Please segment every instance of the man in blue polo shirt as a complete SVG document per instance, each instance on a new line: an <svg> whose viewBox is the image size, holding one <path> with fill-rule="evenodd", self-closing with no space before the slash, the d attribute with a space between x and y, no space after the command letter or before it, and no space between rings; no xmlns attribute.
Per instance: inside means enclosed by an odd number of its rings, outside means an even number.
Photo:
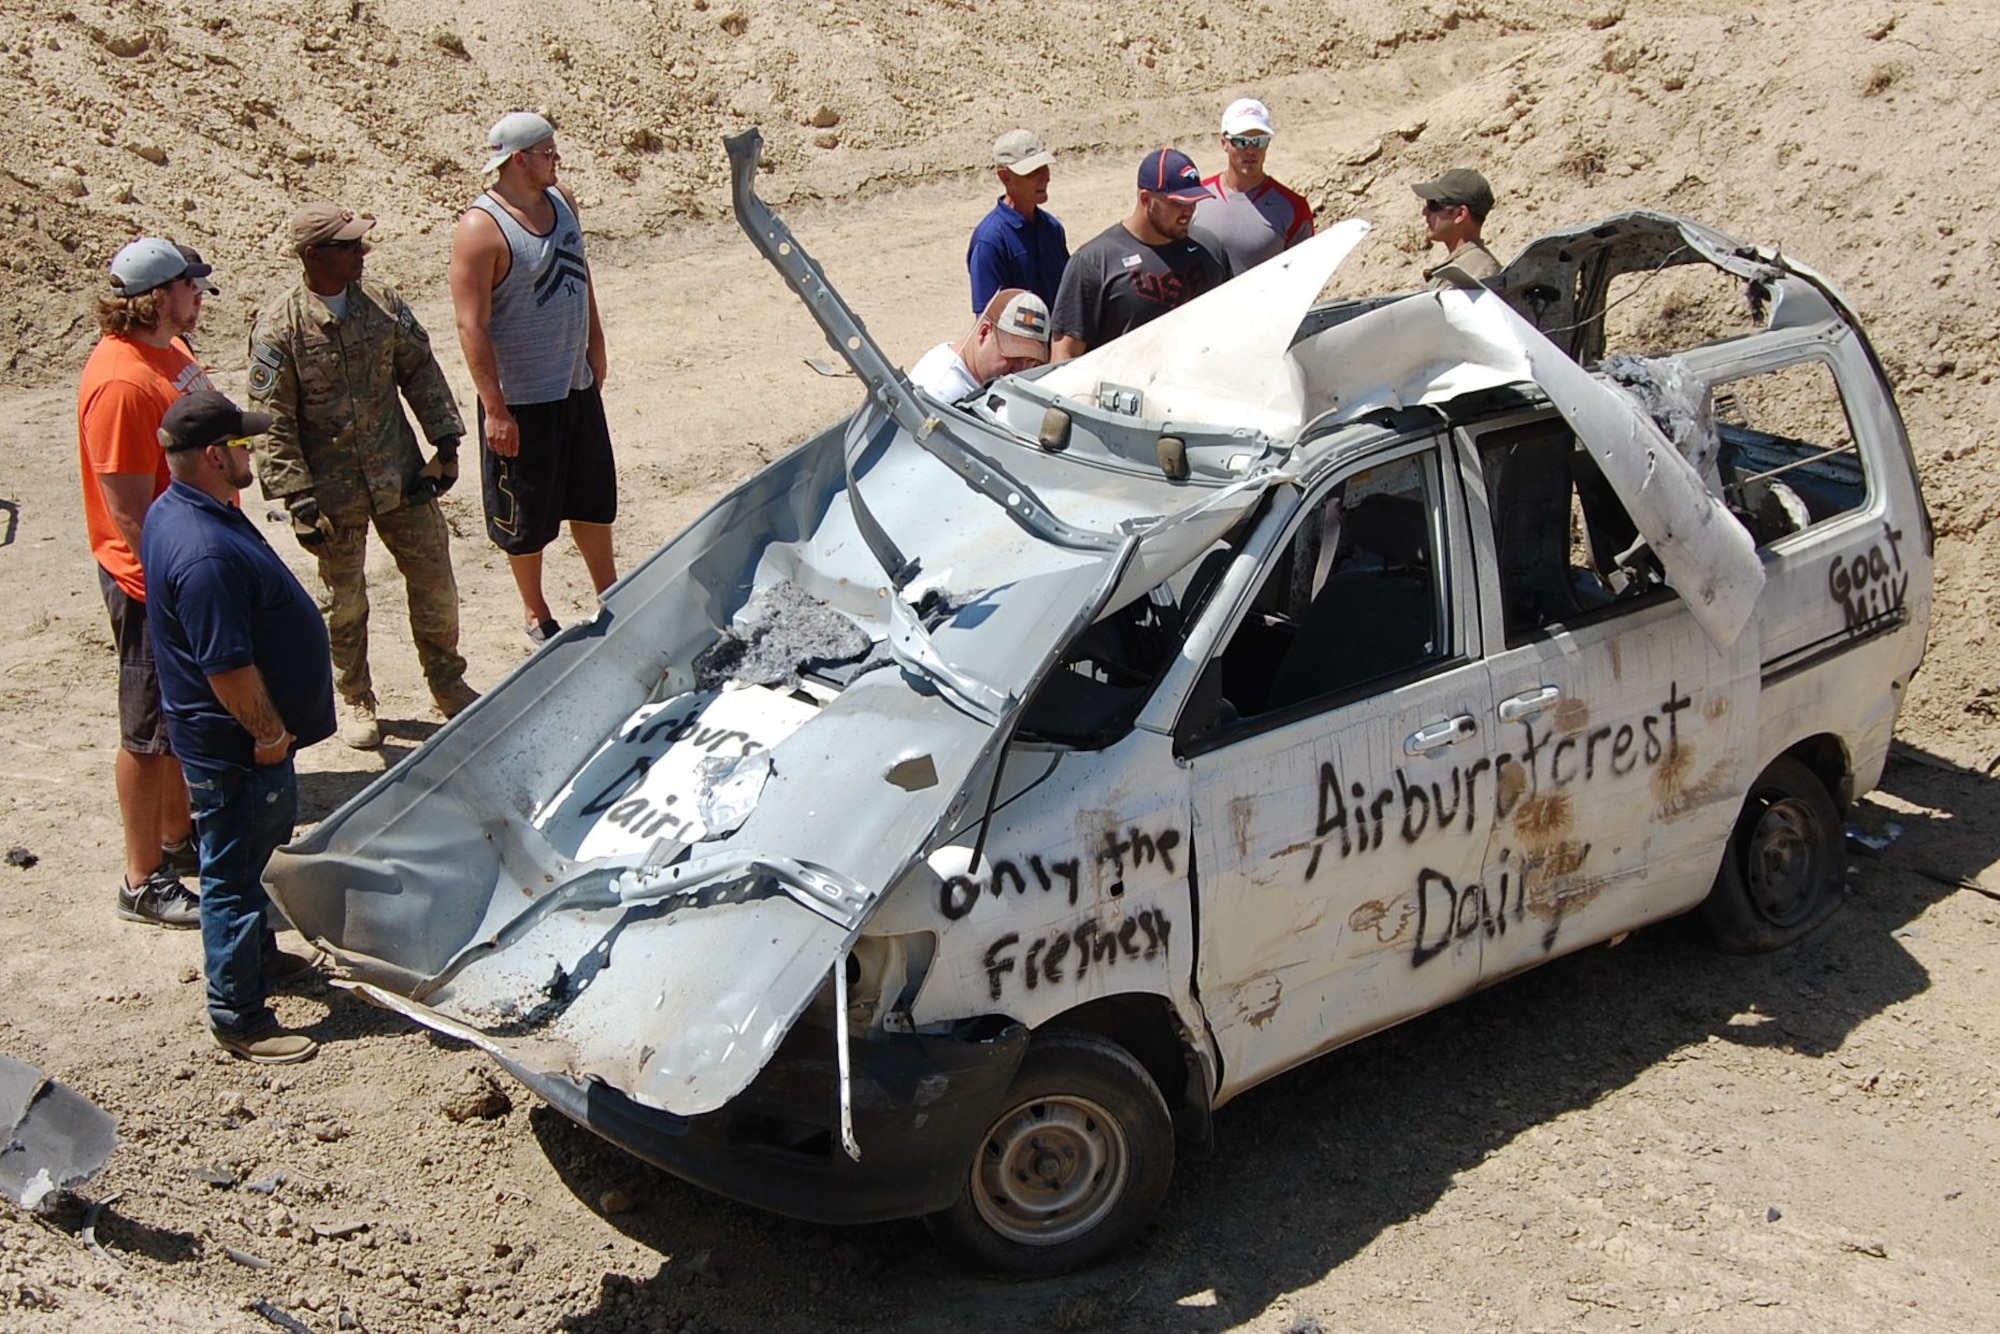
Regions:
<svg viewBox="0 0 2000 1334"><path fill-rule="evenodd" d="M986 310L995 292L1009 288L1023 288L1040 296L1046 306L1053 306L1069 256L1066 234L1060 221L1045 209L1053 156L1034 132L1018 128L1001 135L993 144L993 162L1003 193L974 230L968 248L967 263L971 281L972 308L976 315Z"/></svg>
<svg viewBox="0 0 2000 1334"><path fill-rule="evenodd" d="M269 415L244 412L218 391L186 393L167 410L158 432L173 481L146 513L142 538L147 611L169 737L187 780L201 863L200 916L211 1028L217 1044L241 1058L270 1065L306 1060L318 1050L312 1038L282 1029L266 1000L270 985L309 972L309 961L279 951L265 915L269 903L261 882L268 857L293 834L297 803L293 752L335 731L329 643L317 606L234 500L253 478L247 439L270 428Z"/></svg>

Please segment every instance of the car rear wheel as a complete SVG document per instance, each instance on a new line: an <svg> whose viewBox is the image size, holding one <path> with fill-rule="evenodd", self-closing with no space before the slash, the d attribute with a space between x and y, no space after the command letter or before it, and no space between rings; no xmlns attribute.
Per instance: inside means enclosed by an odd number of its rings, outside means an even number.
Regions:
<svg viewBox="0 0 2000 1334"><path fill-rule="evenodd" d="M1174 1133L1166 1103L1146 1069L1123 1048L1094 1034L1055 1032L1036 1037L969 1165L964 1193L951 1208L929 1216L925 1223L942 1244L978 1267L1021 1277L1049 1276L1091 1264L1130 1242L1149 1222L1165 1194L1174 1166Z"/></svg>
<svg viewBox="0 0 2000 1334"><path fill-rule="evenodd" d="M1754 782L1738 819L1715 884L1703 905L1703 914L1721 949L1736 953L1764 952L1787 945L1817 927L1839 904L1845 867L1839 814L1823 783L1807 765L1788 756L1775 760Z"/></svg>

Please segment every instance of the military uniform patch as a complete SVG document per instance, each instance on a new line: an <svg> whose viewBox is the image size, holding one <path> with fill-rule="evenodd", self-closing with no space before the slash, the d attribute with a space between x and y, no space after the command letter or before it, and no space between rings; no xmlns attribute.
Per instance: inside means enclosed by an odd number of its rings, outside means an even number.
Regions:
<svg viewBox="0 0 2000 1334"><path fill-rule="evenodd" d="M413 311L406 303L398 300L397 321L405 331L420 342L428 343L427 332L418 320Z"/></svg>
<svg viewBox="0 0 2000 1334"><path fill-rule="evenodd" d="M261 400L269 397L276 384L276 372L273 366L264 363L261 358L252 362L249 373L249 393L251 398Z"/></svg>

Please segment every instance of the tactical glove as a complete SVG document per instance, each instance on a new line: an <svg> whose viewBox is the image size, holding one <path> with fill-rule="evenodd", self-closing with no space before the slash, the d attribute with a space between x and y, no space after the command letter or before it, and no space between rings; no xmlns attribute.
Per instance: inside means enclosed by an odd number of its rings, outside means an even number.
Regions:
<svg viewBox="0 0 2000 1334"><path fill-rule="evenodd" d="M449 442L452 447L448 449L441 444L434 458L423 467L409 489L409 498L417 503L448 492L458 478L459 473L456 440Z"/></svg>
<svg viewBox="0 0 2000 1334"><path fill-rule="evenodd" d="M295 536L301 545L309 549L320 547L335 536L335 527L332 521L322 514L315 498L307 491L285 497L286 509L290 515Z"/></svg>

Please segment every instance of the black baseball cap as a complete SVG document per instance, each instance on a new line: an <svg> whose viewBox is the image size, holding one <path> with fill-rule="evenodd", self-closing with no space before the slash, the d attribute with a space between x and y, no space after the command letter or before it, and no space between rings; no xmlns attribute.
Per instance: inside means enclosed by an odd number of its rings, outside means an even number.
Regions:
<svg viewBox="0 0 2000 1334"><path fill-rule="evenodd" d="M182 396L166 412L159 428L162 445L169 451L196 449L261 434L270 428L273 419L269 414L243 411L224 394L213 390L197 390Z"/></svg>

